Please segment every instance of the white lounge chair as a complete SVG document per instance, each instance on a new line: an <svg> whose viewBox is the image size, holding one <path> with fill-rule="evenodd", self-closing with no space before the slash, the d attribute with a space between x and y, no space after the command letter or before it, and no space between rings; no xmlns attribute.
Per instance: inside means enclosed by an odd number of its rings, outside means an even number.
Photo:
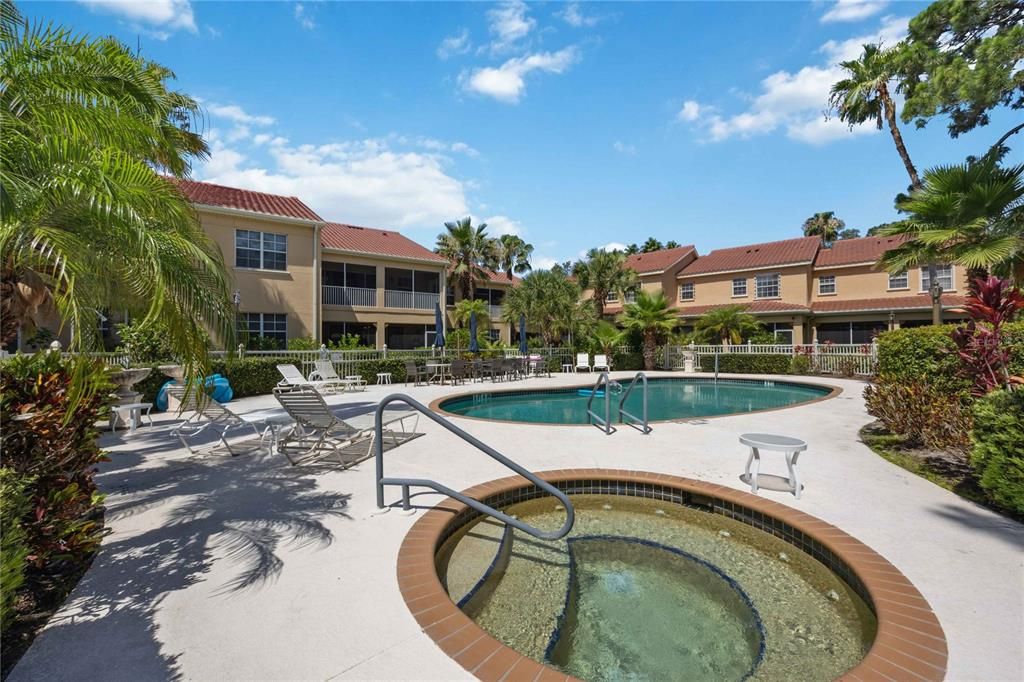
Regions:
<svg viewBox="0 0 1024 682"><path fill-rule="evenodd" d="M314 362L315 368L314 372L310 375L309 379L330 382L339 386L344 389L355 388L365 390L367 383L360 375L350 375L343 378L338 375L331 360L318 360Z"/></svg>
<svg viewBox="0 0 1024 682"><path fill-rule="evenodd" d="M283 378L279 385L290 388L308 386L322 392L335 392L339 387L343 387L343 383L339 380L333 381L321 379L307 379L294 364L281 364L276 366ZM315 373L310 376L315 376Z"/></svg>
<svg viewBox="0 0 1024 682"><path fill-rule="evenodd" d="M576 365L574 371L581 369L585 369L588 371L593 371L590 363L589 354L585 353L578 353L576 357Z"/></svg>
<svg viewBox="0 0 1024 682"><path fill-rule="evenodd" d="M593 371L610 371L610 365L608 361L607 356L603 354L596 354L594 360L592 368Z"/></svg>
<svg viewBox="0 0 1024 682"><path fill-rule="evenodd" d="M203 392L201 387L193 387L190 391L186 391L186 387L179 384L167 385L167 395L179 401L183 412L189 411L193 413L182 423L173 428L170 433L178 438L193 455L198 452L187 440L209 429L219 432L219 440L233 457L237 455L227 439L227 433L233 429L251 429L254 435L261 438L261 445L267 434L265 430L262 435L256 423L248 421L233 412L222 404L212 399Z"/></svg>
<svg viewBox="0 0 1024 682"><path fill-rule="evenodd" d="M285 410L295 421L297 425L278 440L278 449L293 466L334 455L344 469L367 459L372 455L375 433L375 414L366 414L351 418L341 419L332 413L319 393L311 387L305 386L292 389L280 388L274 390L275 396ZM406 439L414 434L418 419L418 411L403 411L385 412L382 425L386 427L398 423L401 427L400 434L393 429L386 429L392 436L395 446L399 445L399 435ZM345 449L364 440L369 442L366 451L346 456ZM412 431L405 429L405 420L411 417L415 418Z"/></svg>

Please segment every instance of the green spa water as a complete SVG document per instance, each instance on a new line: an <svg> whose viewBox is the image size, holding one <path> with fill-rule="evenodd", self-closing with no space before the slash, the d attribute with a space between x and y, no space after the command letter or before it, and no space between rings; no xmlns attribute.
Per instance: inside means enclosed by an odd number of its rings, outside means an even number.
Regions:
<svg viewBox="0 0 1024 682"><path fill-rule="evenodd" d="M504 526L488 518L473 523L452 536L438 552L438 570L455 602L477 587L463 610L488 632L518 652L584 680L832 680L856 665L868 651L877 626L872 611L837 575L798 548L767 533L724 516L667 502L625 496L573 495L576 523L567 539L547 543L515 530L508 566L477 585L497 553ZM506 511L537 527L555 530L564 522L564 511L554 498L541 498L509 506Z"/></svg>
<svg viewBox="0 0 1024 682"><path fill-rule="evenodd" d="M758 380L703 380L673 378L648 380L648 420L653 421L677 420L781 408L821 398L829 394L832 388L792 383ZM589 394L581 395L578 388L541 391L504 391L458 396L443 401L440 406L445 411L462 416L519 422L559 424L586 424ZM627 411L638 417L642 415L642 391L637 387L628 397L624 406ZM620 396L614 389L610 395L612 420L617 414ZM603 397L595 397L591 408L600 415L604 407Z"/></svg>

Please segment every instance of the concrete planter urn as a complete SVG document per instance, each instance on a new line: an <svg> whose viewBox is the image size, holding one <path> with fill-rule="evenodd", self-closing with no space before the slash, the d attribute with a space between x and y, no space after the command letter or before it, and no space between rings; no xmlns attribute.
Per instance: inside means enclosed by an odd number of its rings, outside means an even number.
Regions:
<svg viewBox="0 0 1024 682"><path fill-rule="evenodd" d="M133 390L133 386L150 375L152 368L133 368L110 372L109 378L116 387L114 395L115 399L115 405L126 405L140 402L142 394ZM117 412L112 410L110 418L112 429L123 421Z"/></svg>
<svg viewBox="0 0 1024 682"><path fill-rule="evenodd" d="M184 369L181 365L173 364L166 365L161 365L157 368L161 373L179 383L182 383L184 379Z"/></svg>

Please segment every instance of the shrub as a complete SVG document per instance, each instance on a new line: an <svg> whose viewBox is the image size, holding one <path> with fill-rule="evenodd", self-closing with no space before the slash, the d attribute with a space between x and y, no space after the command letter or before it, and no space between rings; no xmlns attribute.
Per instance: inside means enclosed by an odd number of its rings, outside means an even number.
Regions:
<svg viewBox="0 0 1024 682"><path fill-rule="evenodd" d="M0 365L0 417L4 424L4 465L21 476L32 478L27 494L32 507L23 524L30 553L27 559L41 569L58 570L62 561L77 564L86 561L99 545L103 532L101 517L103 496L98 493L94 483L95 465L106 458L97 445L96 423L106 412L112 386L103 363L82 358L65 361L56 353L39 353L32 356L18 355Z"/></svg>
<svg viewBox="0 0 1024 682"><path fill-rule="evenodd" d="M377 384L377 373L391 372L393 383L401 383L406 380L405 359L388 357L388 359L380 359L370 360L362 362L357 365L357 371L368 384ZM422 361L417 363L419 366L424 364Z"/></svg>
<svg viewBox="0 0 1024 682"><path fill-rule="evenodd" d="M639 371L643 369L644 363L644 359L642 354L638 352L614 352L611 359L612 369L618 371Z"/></svg>
<svg viewBox="0 0 1024 682"><path fill-rule="evenodd" d="M121 341L116 351L127 353L132 367L144 366L153 363L166 363L172 361L174 355L169 342L169 334L165 325L158 323L143 324L139 323L117 324L117 331Z"/></svg>
<svg viewBox="0 0 1024 682"><path fill-rule="evenodd" d="M727 353L719 355L719 371L723 373L773 374L789 374L792 358L787 354ZM711 354L705 354L700 357L701 370L707 372L713 372L715 365L715 356Z"/></svg>
<svg viewBox="0 0 1024 682"><path fill-rule="evenodd" d="M920 445L939 450L949 449L966 452L969 446L972 417L963 395L945 391L932 384L918 382L906 383L881 378L865 388L864 395L868 412L880 420L889 432L905 437L909 445Z"/></svg>
<svg viewBox="0 0 1024 682"><path fill-rule="evenodd" d="M228 379L235 398L242 398L252 396L270 394L282 378L276 367L282 361L273 359L255 358L244 358L226 362L221 360L211 363L210 374L220 374Z"/></svg>
<svg viewBox="0 0 1024 682"><path fill-rule="evenodd" d="M811 360L807 355L801 354L797 354L790 359L789 373L795 375L804 375L811 374Z"/></svg>
<svg viewBox="0 0 1024 682"><path fill-rule="evenodd" d="M319 350L321 344L314 338L310 336L305 337L296 337L287 340L287 349L299 351L302 350Z"/></svg>
<svg viewBox="0 0 1024 682"><path fill-rule="evenodd" d="M0 628L6 629L14 612L14 604L17 593L23 582L29 548L26 542L26 534L22 526L22 520L30 509L29 500L26 493L32 481L7 468L0 468Z"/></svg>
<svg viewBox="0 0 1024 682"><path fill-rule="evenodd" d="M1024 515L1024 390L1019 389L1011 392L1005 390L995 391L975 402L974 409L974 428L972 434L973 448L970 455L970 462L977 475L981 486L996 504Z"/></svg>

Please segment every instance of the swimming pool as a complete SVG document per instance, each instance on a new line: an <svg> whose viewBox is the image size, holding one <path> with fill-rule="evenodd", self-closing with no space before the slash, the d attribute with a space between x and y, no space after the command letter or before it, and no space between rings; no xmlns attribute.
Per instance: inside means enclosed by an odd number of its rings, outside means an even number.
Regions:
<svg viewBox="0 0 1024 682"><path fill-rule="evenodd" d="M782 408L829 397L836 389L824 386L771 380L688 378L657 378L648 380L648 417L650 421L666 421L744 413ZM590 386L558 389L484 392L454 396L437 402L433 406L440 411L471 418L529 423L556 424L587 424L587 405ZM635 415L642 414L642 392L638 386L625 401L625 409ZM613 390L610 397L613 422L617 413L621 395ZM604 396L597 396L593 403L594 410L600 414L603 408Z"/></svg>

